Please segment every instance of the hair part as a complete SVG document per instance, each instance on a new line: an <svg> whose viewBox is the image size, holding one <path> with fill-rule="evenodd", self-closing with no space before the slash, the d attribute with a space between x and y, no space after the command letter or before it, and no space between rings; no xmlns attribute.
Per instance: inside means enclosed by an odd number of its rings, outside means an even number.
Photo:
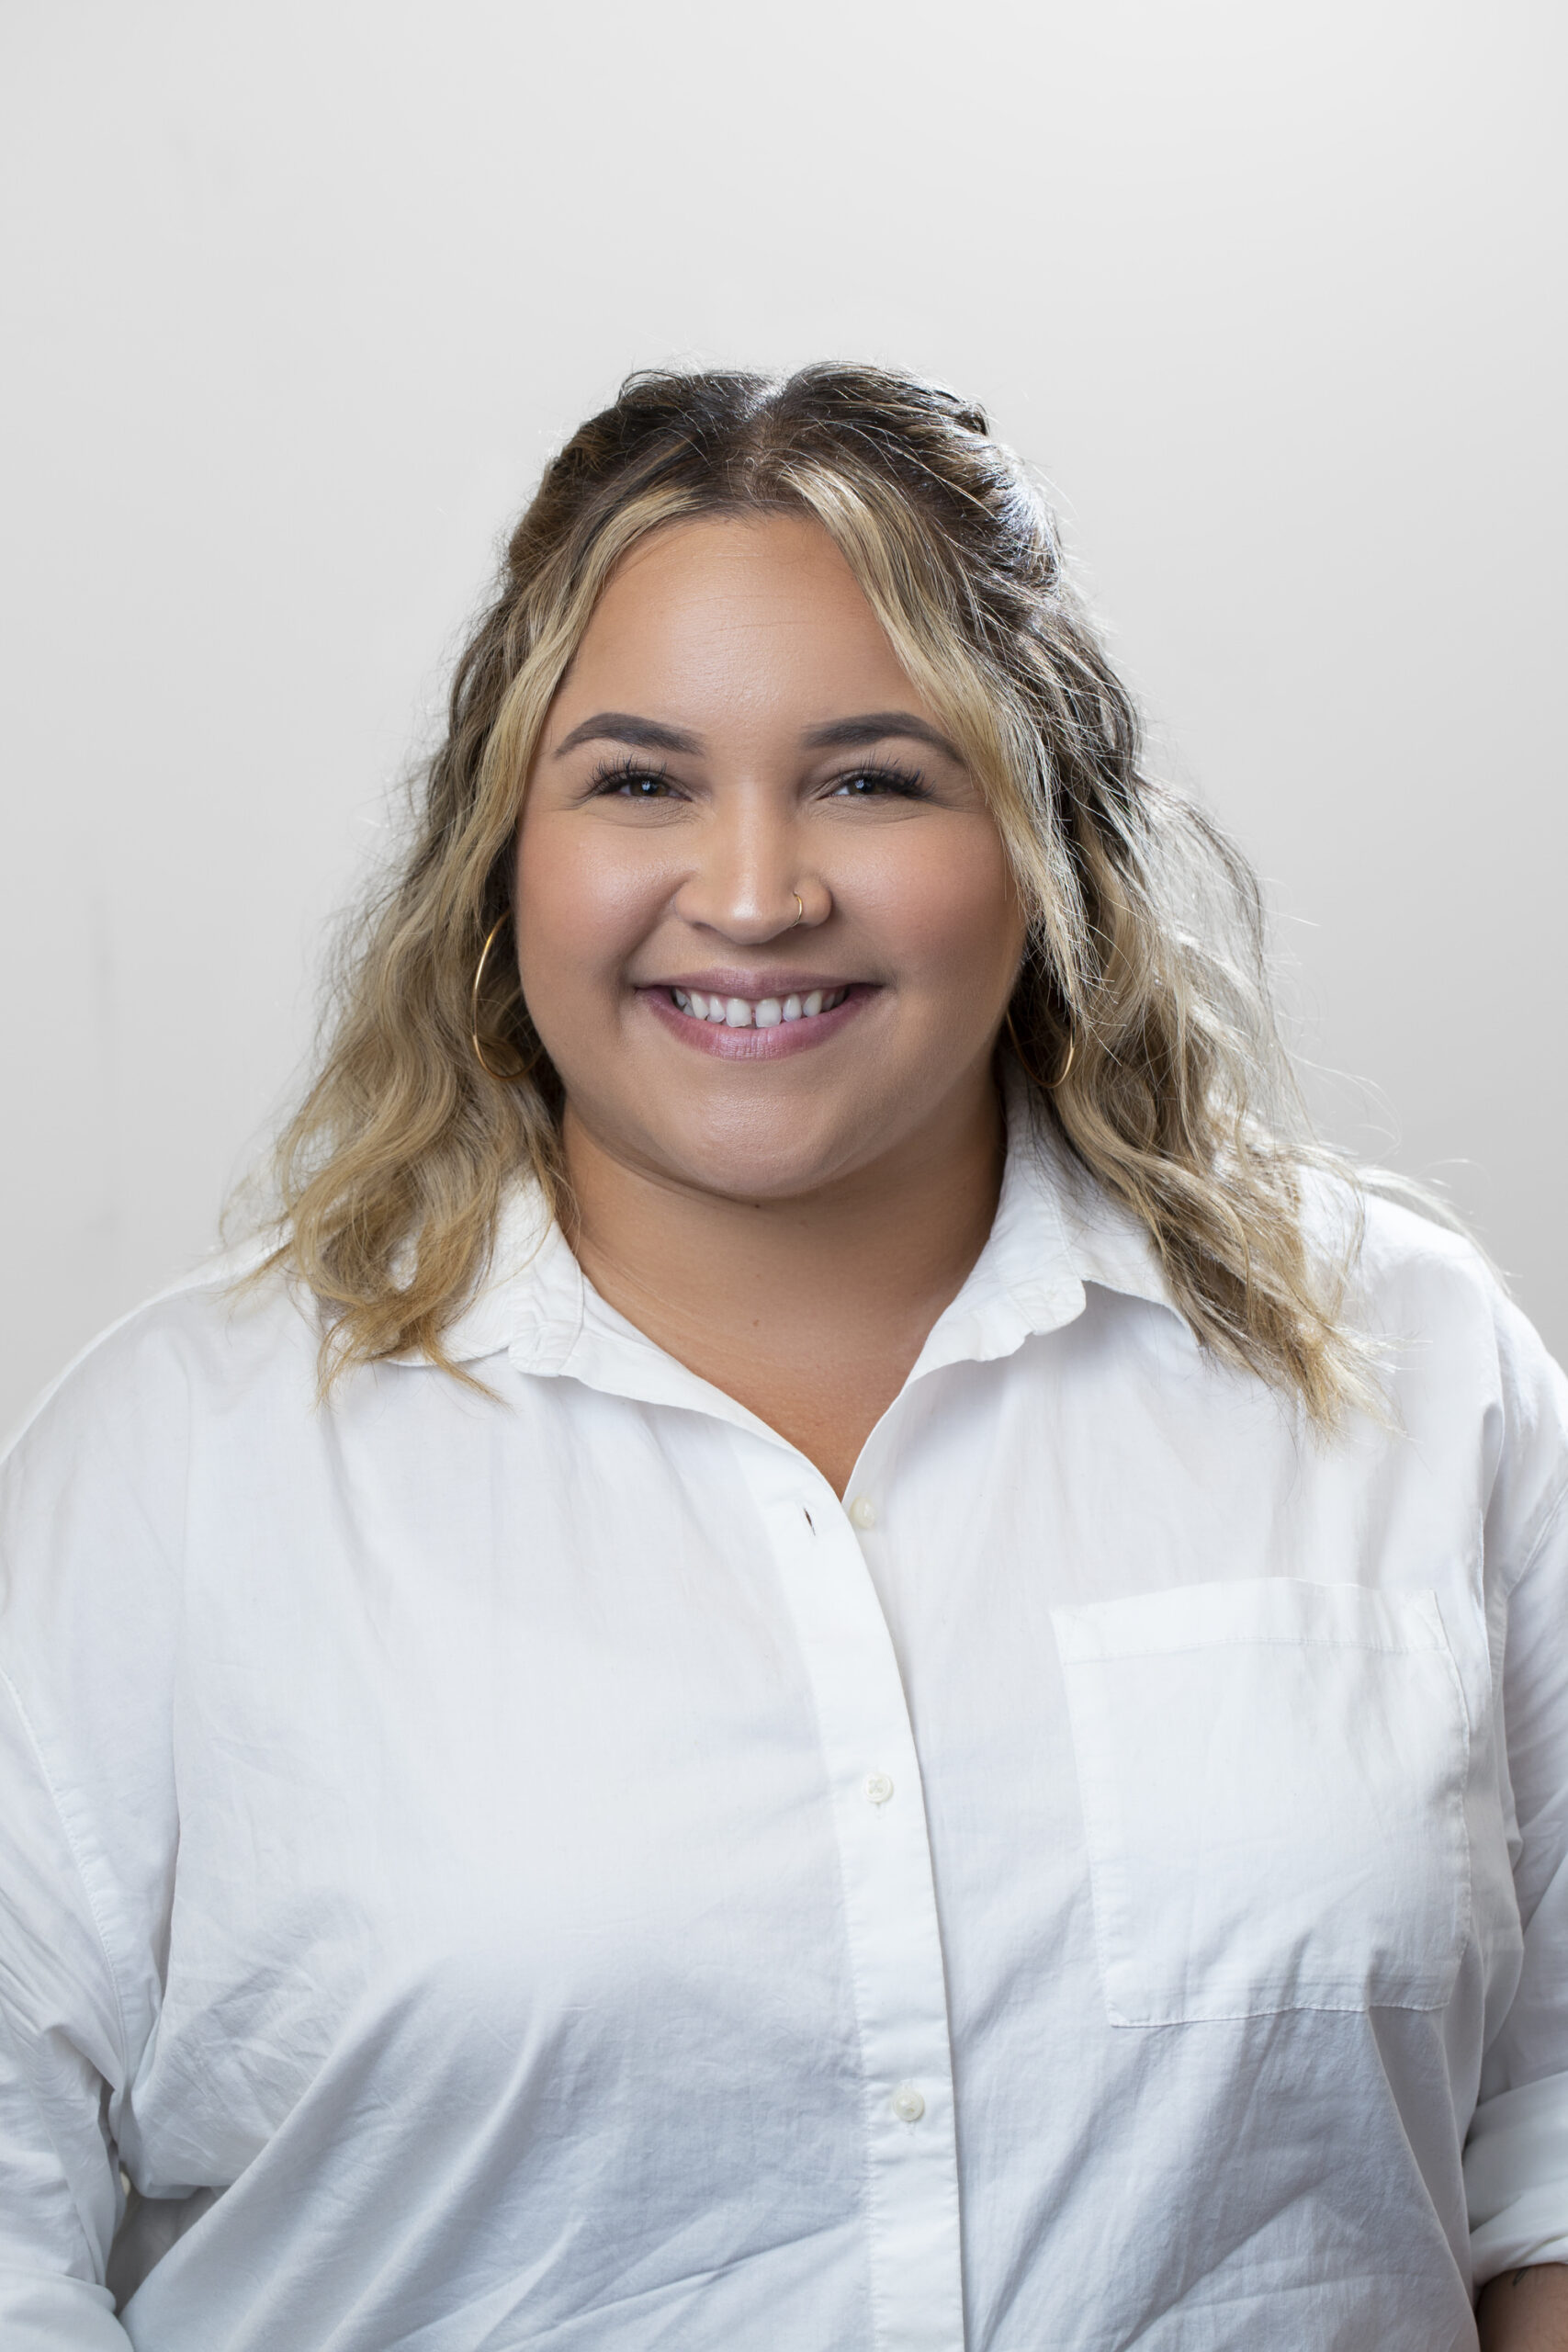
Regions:
<svg viewBox="0 0 1568 2352"><path fill-rule="evenodd" d="M615 565L649 532L703 514L793 512L820 522L849 564L916 687L953 736L997 821L1028 918L1029 942L1008 1020L1038 1116L1052 1122L1083 1169L1148 1230L1178 1306L1202 1345L1294 1399L1321 1429L1355 1405L1378 1408L1371 1344L1346 1315L1348 1271L1359 1236L1359 1179L1312 1136L1269 1002L1260 891L1248 864L1205 814L1145 773L1138 715L1066 578L1055 523L1018 459L990 435L985 413L936 385L870 368L818 365L780 380L738 372L636 375L556 456L510 539L496 594L457 662L445 740L427 766L407 856L344 943L320 1073L280 1138L274 1165L282 1237L268 1262L302 1279L326 1312L323 1382L345 1367L415 1349L456 1373L443 1338L486 1272L502 1203L523 1168L558 1200L560 1085L531 1029L513 956L491 957L476 1017L474 978L485 938L511 910L513 855L525 783L554 695ZM1303 1186L1314 1170L1342 1179L1353 1214L1337 1251L1310 1238ZM473 1051L476 1025L497 1068L524 1069L513 1083L488 1077Z"/></svg>

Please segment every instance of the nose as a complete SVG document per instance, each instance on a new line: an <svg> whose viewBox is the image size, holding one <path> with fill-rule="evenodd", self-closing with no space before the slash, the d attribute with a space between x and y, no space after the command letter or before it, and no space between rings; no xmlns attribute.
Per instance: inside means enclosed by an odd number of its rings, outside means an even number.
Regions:
<svg viewBox="0 0 1568 2352"><path fill-rule="evenodd" d="M691 867L675 896L674 911L686 922L742 945L763 944L796 924L804 910L800 890L801 845L788 814L747 795L713 812L702 831Z"/></svg>

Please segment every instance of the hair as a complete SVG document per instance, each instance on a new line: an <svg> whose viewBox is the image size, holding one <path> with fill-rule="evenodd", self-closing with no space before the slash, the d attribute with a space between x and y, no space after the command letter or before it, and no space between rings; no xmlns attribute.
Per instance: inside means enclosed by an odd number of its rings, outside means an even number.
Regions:
<svg viewBox="0 0 1568 2352"><path fill-rule="evenodd" d="M1259 887L1247 862L1202 810L1145 771L1138 715L1066 578L1055 522L1019 459L991 435L984 411L932 383L868 367L819 364L781 379L731 371L638 374L556 455L510 538L494 596L456 663L445 739L421 774L407 854L346 937L320 1071L279 1141L274 1166L281 1219L269 1260L305 1282L327 1317L322 1374L415 1349L455 1372L442 1338L486 1273L502 1202L529 1167L553 1208L561 1200L560 1084L532 1030L512 954L486 958L482 991L474 986L484 942L511 910L513 853L525 783L549 706L614 566L649 531L697 514L790 513L817 518L845 558L916 688L950 729L997 822L1028 918L1028 941L1007 1024L1034 1105L1088 1174L1147 1228L1176 1304L1203 1347L1295 1399L1320 1428L1373 1396L1370 1348L1344 1308L1361 1204L1356 1173L1312 1136L1269 1003ZM1313 1170L1343 1177L1354 1213L1342 1250L1314 1245L1304 1196Z"/></svg>

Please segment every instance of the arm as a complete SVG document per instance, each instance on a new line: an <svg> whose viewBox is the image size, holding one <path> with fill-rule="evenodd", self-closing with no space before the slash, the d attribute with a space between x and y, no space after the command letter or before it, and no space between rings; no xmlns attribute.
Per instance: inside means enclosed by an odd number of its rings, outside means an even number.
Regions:
<svg viewBox="0 0 1568 2352"><path fill-rule="evenodd" d="M1485 1519L1486 1576L1498 1649L1495 1721L1502 1742L1502 1794L1511 1798L1513 1874L1521 1939L1510 2003L1488 2043L1463 2156L1479 2324L1487 2352L1568 2352L1568 1382L1516 1309L1495 1300L1499 1384L1498 1451Z"/></svg>
<svg viewBox="0 0 1568 2352"><path fill-rule="evenodd" d="M130 2352L103 2276L119 2205L118 2177L102 2120L112 2078L120 2075L113 1992L85 1905L78 1899L76 1872L13 1690L0 1672L0 1780L6 1788L4 1895L0 1902L0 2338L8 2352Z"/></svg>
<svg viewBox="0 0 1568 2352"><path fill-rule="evenodd" d="M1477 2308L1481 2352L1568 2352L1568 2265L1546 2264L1528 2267L1493 2279L1481 2294Z"/></svg>
<svg viewBox="0 0 1568 2352"><path fill-rule="evenodd" d="M185 1454L179 1397L144 1362L128 1369L106 1351L65 1382L0 1466L0 2344L6 2352L130 2352L105 2273L123 2208L118 2141L130 2123L130 2089L155 2021L177 1837L169 1734L174 1582L157 1529L169 1521ZM142 1398L173 1439L156 1446L130 1421Z"/></svg>

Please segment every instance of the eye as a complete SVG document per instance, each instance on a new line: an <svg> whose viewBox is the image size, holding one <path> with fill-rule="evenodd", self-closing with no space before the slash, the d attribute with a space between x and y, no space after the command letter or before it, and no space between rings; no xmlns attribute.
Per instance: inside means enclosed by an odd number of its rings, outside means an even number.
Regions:
<svg viewBox="0 0 1568 2352"><path fill-rule="evenodd" d="M652 769L627 759L604 764L593 772L591 788L595 797L617 797L629 801L646 804L671 797L674 789L665 771Z"/></svg>
<svg viewBox="0 0 1568 2352"><path fill-rule="evenodd" d="M874 766L861 766L838 777L829 788L829 796L863 801L882 797L925 798L930 797L922 776L918 770L907 769L893 763L880 763Z"/></svg>

